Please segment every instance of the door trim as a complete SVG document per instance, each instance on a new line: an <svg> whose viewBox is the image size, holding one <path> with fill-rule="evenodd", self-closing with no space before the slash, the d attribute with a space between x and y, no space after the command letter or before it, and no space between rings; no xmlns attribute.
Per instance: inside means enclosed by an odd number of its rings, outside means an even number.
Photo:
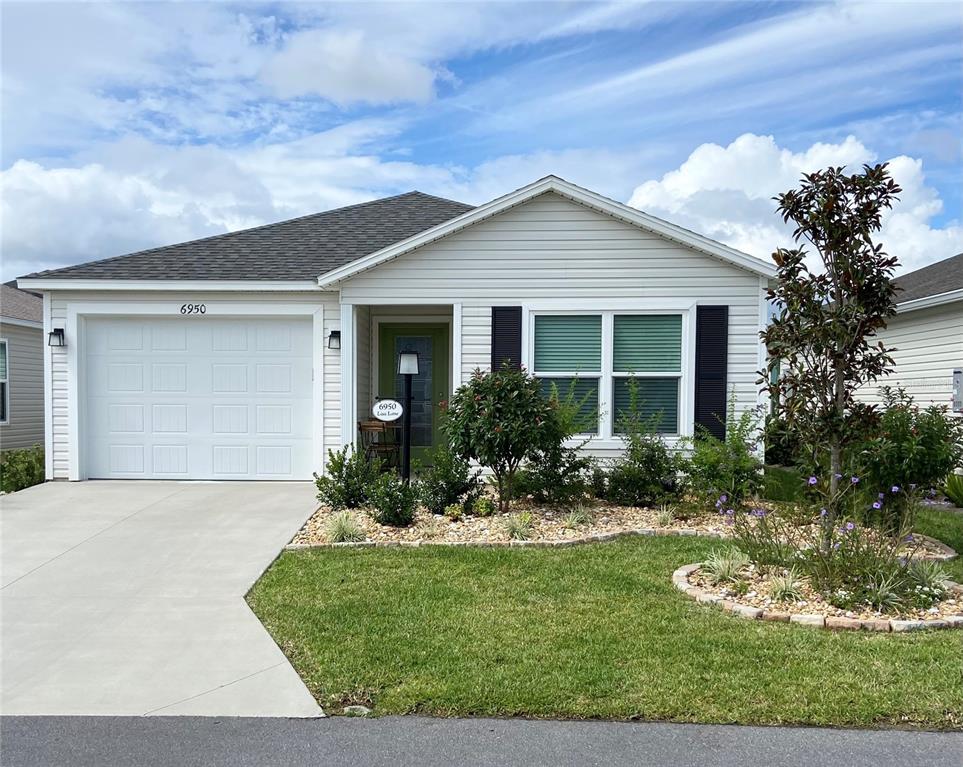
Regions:
<svg viewBox="0 0 963 767"><path fill-rule="evenodd" d="M455 341L452 331L452 317L448 315L378 315L371 318L371 334L369 350L370 375L371 387L377 387L379 379L379 359L380 325L385 324L424 324L443 325L447 326L449 341L449 367L452 368L454 358L453 349ZM455 383L454 370L450 369L447 395L451 396ZM374 396L373 390L370 396Z"/></svg>
<svg viewBox="0 0 963 767"><path fill-rule="evenodd" d="M180 316L178 308L183 302L179 296L164 300L135 302L125 301L98 302L84 301L70 301L67 310L66 328L67 346L68 449L69 457L68 480L74 481L87 479L86 460L81 450L82 438L86 438L86 398L82 386L86 372L86 317L91 316L99 317L172 319ZM222 301L204 296L208 316L214 318L249 316L310 319L312 323L312 349L313 371L312 394L312 442L313 458L319 475L323 470L324 456L323 429L323 354L324 344L323 317L324 305L320 303L266 303ZM184 322L203 321L203 317L184 317Z"/></svg>

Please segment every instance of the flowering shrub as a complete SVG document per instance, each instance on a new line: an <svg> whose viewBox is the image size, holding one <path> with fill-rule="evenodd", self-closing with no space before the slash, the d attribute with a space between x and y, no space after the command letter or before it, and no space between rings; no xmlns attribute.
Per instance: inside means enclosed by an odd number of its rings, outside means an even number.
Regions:
<svg viewBox="0 0 963 767"><path fill-rule="evenodd" d="M514 477L523 462L560 443L564 432L557 412L557 404L545 399L542 395L539 381L524 371L507 367L493 372L475 371L469 382L460 387L449 401L443 427L456 454L466 459L473 459L491 470L498 488L500 511L507 512L512 494Z"/></svg>

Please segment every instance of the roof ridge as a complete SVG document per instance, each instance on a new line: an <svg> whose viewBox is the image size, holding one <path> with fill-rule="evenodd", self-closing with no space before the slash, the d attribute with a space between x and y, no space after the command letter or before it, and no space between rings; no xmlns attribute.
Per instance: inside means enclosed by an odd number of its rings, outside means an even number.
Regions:
<svg viewBox="0 0 963 767"><path fill-rule="evenodd" d="M474 207L462 202L429 194L415 190L398 194L325 210L259 225L166 245L162 245L84 262L28 274L23 278L38 278L54 273L64 273L79 268L102 264L130 257L150 254L158 251L195 245L233 236L239 234L259 231L275 227L318 218L371 205L418 195L438 200L446 203L464 206L468 209Z"/></svg>

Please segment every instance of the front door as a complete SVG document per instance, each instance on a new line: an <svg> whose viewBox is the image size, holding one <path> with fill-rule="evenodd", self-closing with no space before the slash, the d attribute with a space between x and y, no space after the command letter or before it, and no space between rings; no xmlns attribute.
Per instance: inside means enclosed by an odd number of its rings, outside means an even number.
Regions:
<svg viewBox="0 0 963 767"><path fill-rule="evenodd" d="M379 398L393 398L403 403L403 377L397 373L399 353L409 350L416 351L419 356L419 373L412 378L411 426L412 430L412 459L424 460L426 452L440 441L440 403L447 399L449 390L449 332L447 324L417 323L384 323L379 325L379 369L378 392Z"/></svg>

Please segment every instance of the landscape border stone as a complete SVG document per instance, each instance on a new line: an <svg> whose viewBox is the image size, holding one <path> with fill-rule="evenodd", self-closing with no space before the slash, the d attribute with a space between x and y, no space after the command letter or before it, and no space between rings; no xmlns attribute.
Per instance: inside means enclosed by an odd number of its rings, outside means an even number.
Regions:
<svg viewBox="0 0 963 767"><path fill-rule="evenodd" d="M818 614L790 614L776 609L771 610L738 603L707 591L691 583L688 579L702 567L699 562L678 567L672 574L672 582L675 587L700 604L718 605L725 612L750 620L760 620L774 622L782 622L837 631L844 630L858 630L892 632L903 632L940 629L963 629L963 615L954 615L937 619L921 619L907 620L878 618L864 619ZM946 586L954 592L963 593L963 585L947 580Z"/></svg>

